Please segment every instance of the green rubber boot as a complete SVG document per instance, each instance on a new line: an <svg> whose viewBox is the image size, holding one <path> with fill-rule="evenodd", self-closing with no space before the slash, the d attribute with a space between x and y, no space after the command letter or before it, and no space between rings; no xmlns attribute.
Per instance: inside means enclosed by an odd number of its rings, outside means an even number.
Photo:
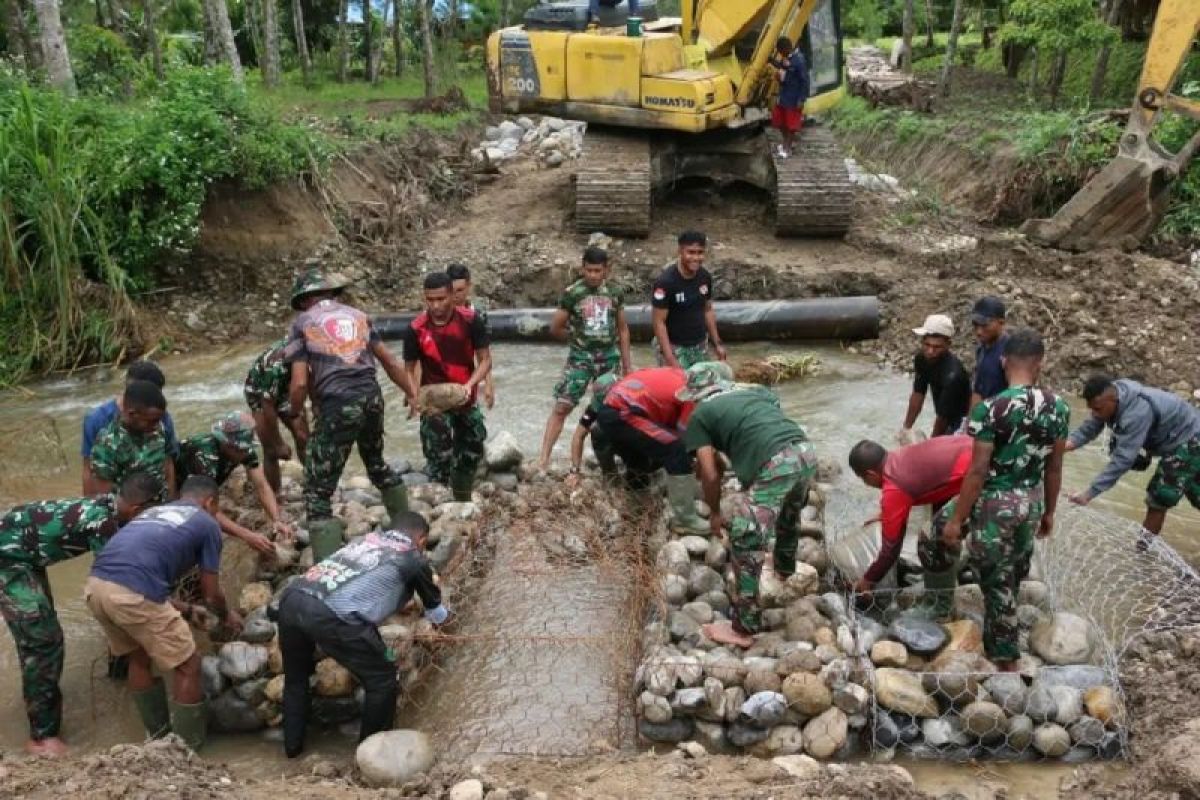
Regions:
<svg viewBox="0 0 1200 800"><path fill-rule="evenodd" d="M207 710L206 703L202 701L195 704L180 704L173 701L168 701L171 729L177 735L194 751L198 751L206 744L207 732Z"/></svg>
<svg viewBox="0 0 1200 800"><path fill-rule="evenodd" d="M343 546L344 522L336 518L326 518L309 522L310 541L313 551L313 561L317 563L326 559Z"/></svg>
<svg viewBox="0 0 1200 800"><path fill-rule="evenodd" d="M141 720L149 738L154 739L160 738L171 732L171 722L169 712L167 695L164 682L161 678L157 678L149 689L133 691L132 695Z"/></svg>
<svg viewBox="0 0 1200 800"><path fill-rule="evenodd" d="M943 572L935 572L928 570L923 570L923 584L926 591L916 607L933 619L947 619L951 617L953 612L954 596L958 583L957 575L958 569L957 565L953 568Z"/></svg>
<svg viewBox="0 0 1200 800"><path fill-rule="evenodd" d="M692 475L668 475L666 479L667 494L671 511L671 528L676 532L703 536L710 534L710 527L707 521L700 517L695 509L696 483Z"/></svg>
<svg viewBox="0 0 1200 800"><path fill-rule="evenodd" d="M450 481L450 485L453 495L453 500L457 502L470 502L472 499L472 493L474 482L474 476L473 472L468 472L456 471L451 474Z"/></svg>
<svg viewBox="0 0 1200 800"><path fill-rule="evenodd" d="M408 511L409 507L407 487L404 483L382 489L381 493L382 501L389 514L390 527L396 526L399 515Z"/></svg>

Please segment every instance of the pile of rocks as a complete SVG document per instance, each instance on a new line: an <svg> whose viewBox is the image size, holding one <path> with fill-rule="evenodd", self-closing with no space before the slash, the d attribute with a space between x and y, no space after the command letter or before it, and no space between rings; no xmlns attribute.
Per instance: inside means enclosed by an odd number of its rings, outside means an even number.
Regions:
<svg viewBox="0 0 1200 800"><path fill-rule="evenodd" d="M803 753L818 759L848 758L864 737L853 737L850 732L870 730L869 664L862 658L853 634L854 626L843 597L836 593L818 594L828 565L823 542L822 509L830 487L819 483L810 493L810 503L803 511L796 574L781 582L766 568L759 585L765 631L744 653L708 640L701 628L704 623L727 618L731 611L729 589L732 579L724 546L699 536L668 537L657 550L656 565L666 616L647 625L644 632L644 658L635 677L640 734L651 742L684 742L690 740L712 754L743 748L755 755L775 757Z"/></svg>
<svg viewBox="0 0 1200 800"><path fill-rule="evenodd" d="M1090 623L1074 614L1047 611L1045 586L1030 580L1022 585L1020 610L1022 655L1017 672L1001 673L984 657L981 627L982 599L976 586L962 587L955 596L959 620L941 625L893 603L886 614L858 616L857 636L874 666L874 745L877 750L905 752L919 757L960 760L989 758L1007 760L1043 758L1077 762L1118 757L1122 751L1125 723L1123 707L1110 671L1094 663L1099 657L1098 639Z"/></svg>
<svg viewBox="0 0 1200 800"><path fill-rule="evenodd" d="M506 120L486 128L483 142L473 150L474 157L482 163L498 164L526 154L534 154L542 164L548 167L559 167L568 160L578 159L582 152L583 140L586 123L579 121L567 121L554 117L543 117L538 122L527 116L520 116L515 121Z"/></svg>
<svg viewBox="0 0 1200 800"><path fill-rule="evenodd" d="M268 606L277 602L290 582L313 563L306 532L299 531L295 544L300 550L278 544L276 563L261 566L258 580L243 586L236 604L246 624L236 640L214 646L216 651L202 658L203 683L213 729L227 732L250 732L268 729L268 738L277 738L282 720L283 665L275 625L268 617ZM511 434L501 433L488 443L481 471L487 477L477 484L473 502L454 502L448 488L435 483L403 461L391 464L409 486L410 508L430 520L429 556L436 569L453 578L453 561L477 538L481 505L502 494L515 493L519 485L518 473L523 456ZM431 629L417 601L387 620L378 629L385 644L394 652L402 677L402 692L412 690L433 660ZM359 717L363 694L349 671L330 658L317 662L313 678L312 720L328 728L352 722ZM380 530L389 518L378 491L365 476L345 477L334 497L333 514L346 522L346 541ZM301 519L301 464L285 461L280 500L292 519ZM235 485L231 494L235 499L246 491L244 486ZM347 725L346 733L357 736L357 725Z"/></svg>

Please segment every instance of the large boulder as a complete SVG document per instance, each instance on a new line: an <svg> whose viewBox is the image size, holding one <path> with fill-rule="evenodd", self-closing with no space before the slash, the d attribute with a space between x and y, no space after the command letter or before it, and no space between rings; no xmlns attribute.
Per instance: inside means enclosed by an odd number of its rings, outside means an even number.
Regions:
<svg viewBox="0 0 1200 800"><path fill-rule="evenodd" d="M667 698L645 690L639 697L639 705L641 713L641 718L645 719L654 724L660 724L668 722L673 716L672 708Z"/></svg>
<svg viewBox="0 0 1200 800"><path fill-rule="evenodd" d="M1033 736L1033 746L1040 753L1049 758L1058 758L1066 754L1071 749L1071 738L1069 732L1061 726L1053 723L1047 723L1039 726L1035 729Z"/></svg>
<svg viewBox="0 0 1200 800"><path fill-rule="evenodd" d="M1019 674L1013 673L999 673L986 680L984 686L994 701L1009 714L1020 714L1024 712L1027 690L1023 680Z"/></svg>
<svg viewBox="0 0 1200 800"><path fill-rule="evenodd" d="M1008 719L1007 744L1015 751L1020 753L1029 748L1033 740L1034 728L1034 722L1026 715L1016 715Z"/></svg>
<svg viewBox="0 0 1200 800"><path fill-rule="evenodd" d="M266 647L239 641L224 643L219 652L220 663L219 668L221 673L235 683L247 680L257 676L266 668L270 653Z"/></svg>
<svg viewBox="0 0 1200 800"><path fill-rule="evenodd" d="M230 689L208 703L209 720L216 730L224 732L252 732L265 728L265 722L259 715L253 705L240 697Z"/></svg>
<svg viewBox="0 0 1200 800"><path fill-rule="evenodd" d="M1059 665L1086 664L1091 660L1096 644L1091 625L1087 620L1069 612L1057 612L1052 617L1046 618L1037 623L1030 632L1029 641L1031 649L1047 663Z"/></svg>
<svg viewBox="0 0 1200 800"><path fill-rule="evenodd" d="M876 671L876 694L879 704L885 708L912 716L925 718L938 716L939 712L938 706L933 697L926 692L918 675L904 670L889 668L881 668Z"/></svg>
<svg viewBox="0 0 1200 800"><path fill-rule="evenodd" d="M507 431L502 431L485 444L485 461L490 471L497 472L514 471L522 462L524 455L515 437Z"/></svg>
<svg viewBox="0 0 1200 800"><path fill-rule="evenodd" d="M246 585L239 594L238 608L242 615L249 615L258 608L265 606L271 601L273 594L270 584L265 582L254 582Z"/></svg>
<svg viewBox="0 0 1200 800"><path fill-rule="evenodd" d="M876 666L885 667L903 668L908 661L908 651L902 643L890 640L882 640L876 642L870 649L870 659Z"/></svg>
<svg viewBox="0 0 1200 800"><path fill-rule="evenodd" d="M344 667L332 658L326 658L316 664L315 673L314 690L317 695L325 697L340 697L352 694L354 687L353 675Z"/></svg>
<svg viewBox="0 0 1200 800"><path fill-rule="evenodd" d="M754 725L761 728L768 729L782 723L787 713L788 705L784 695L774 692L765 691L752 694L742 705L739 712L739 721Z"/></svg>
<svg viewBox="0 0 1200 800"><path fill-rule="evenodd" d="M917 614L902 614L890 626L888 635L904 644L908 650L921 655L930 655L937 652L947 641L948 635L943 627Z"/></svg>
<svg viewBox="0 0 1200 800"><path fill-rule="evenodd" d="M369 785L379 787L399 787L430 768L434 761L434 752L429 738L422 732L411 730L391 730L374 734L362 742L356 750L355 759L364 781Z"/></svg>
<svg viewBox="0 0 1200 800"><path fill-rule="evenodd" d="M805 716L810 717L820 714L829 708L833 703L832 693L818 675L804 672L798 672L788 676L783 683L782 691L789 705Z"/></svg>
<svg viewBox="0 0 1200 800"><path fill-rule="evenodd" d="M692 738L694 731L694 720L690 717L676 717L665 723L659 724L652 723L644 719L639 722L638 730L643 737L654 742L675 744Z"/></svg>
<svg viewBox="0 0 1200 800"><path fill-rule="evenodd" d="M992 702L977 702L969 703L963 710L961 716L961 722L964 729L970 734L984 743L997 742L1005 737L1008 725L1004 710L998 705Z"/></svg>
<svg viewBox="0 0 1200 800"><path fill-rule="evenodd" d="M846 715L838 708L831 707L805 724L802 735L805 751L814 758L825 759L832 757L846 743L848 732L848 721Z"/></svg>

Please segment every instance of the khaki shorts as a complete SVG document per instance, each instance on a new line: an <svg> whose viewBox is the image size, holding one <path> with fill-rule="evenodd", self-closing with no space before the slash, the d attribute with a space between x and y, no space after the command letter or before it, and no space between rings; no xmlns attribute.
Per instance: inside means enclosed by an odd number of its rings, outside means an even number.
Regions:
<svg viewBox="0 0 1200 800"><path fill-rule="evenodd" d="M168 602L156 603L121 585L90 576L85 585L84 594L85 602L106 633L112 654L118 656L126 655L140 648L144 650L161 671L172 670L188 660L197 650L190 628L180 613Z"/></svg>

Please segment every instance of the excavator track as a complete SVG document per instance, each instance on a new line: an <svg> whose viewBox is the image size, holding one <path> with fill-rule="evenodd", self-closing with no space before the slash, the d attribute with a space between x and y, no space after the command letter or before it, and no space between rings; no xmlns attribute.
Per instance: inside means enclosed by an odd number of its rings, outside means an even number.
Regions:
<svg viewBox="0 0 1200 800"><path fill-rule="evenodd" d="M777 131L768 131L768 141L776 176L775 203L775 233L779 236L843 236L851 225L853 202L853 189L842 152L828 128L812 126L804 128L798 137L795 151L788 159L777 156L777 148L781 140Z"/></svg>
<svg viewBox="0 0 1200 800"><path fill-rule="evenodd" d="M585 135L583 155L576 173L575 196L575 226L580 232L589 233L597 231L626 236L644 237L649 233L651 220L652 174L651 143L646 135L589 129Z"/></svg>

